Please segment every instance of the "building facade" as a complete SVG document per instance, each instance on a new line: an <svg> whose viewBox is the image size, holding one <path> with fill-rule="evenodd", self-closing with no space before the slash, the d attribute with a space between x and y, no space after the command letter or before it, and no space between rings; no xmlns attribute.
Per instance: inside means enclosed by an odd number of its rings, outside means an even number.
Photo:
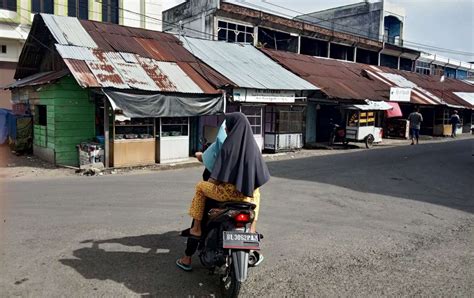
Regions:
<svg viewBox="0 0 474 298"><path fill-rule="evenodd" d="M434 54L422 53L417 61L415 71L418 73L428 75L435 75L439 76L443 75L446 77L453 78L461 80L474 80L474 64L453 59L441 56Z"/></svg>
<svg viewBox="0 0 474 298"><path fill-rule="evenodd" d="M3 74L0 77L0 87L13 82L14 71L27 36L30 30L31 24L35 13L46 13L61 16L67 16L76 17L80 19L107 22L133 27L138 27L151 30L161 30L161 14L163 5L161 1L135 0L105 0L101 1L87 0L0 0L0 72ZM0 90L0 107L11 108L10 100L11 96L10 91Z"/></svg>
<svg viewBox="0 0 474 298"><path fill-rule="evenodd" d="M366 1L353 4L297 16L295 19L310 22L329 29L361 36L376 40L381 40L396 45L403 46L403 31L406 14L404 8L396 6L387 1L373 2Z"/></svg>
<svg viewBox="0 0 474 298"><path fill-rule="evenodd" d="M349 33L338 28L327 28L318 23L300 18L293 19L275 15L264 11L238 5L221 0L189 0L181 4L163 12L163 31L180 32L188 36L232 42L250 43L256 46L308 55L389 67L404 70L414 70L416 59L421 55L419 51L403 47L399 41L403 39L403 12L400 12L402 21L398 18L398 25L392 25L395 13L378 12L383 18L375 26L384 28L382 32L379 28L372 33L362 34ZM376 35L385 34L385 27L387 23L387 41L393 41L393 43L386 42L383 38L372 38ZM181 27L175 25L181 23ZM399 28L398 32L395 28Z"/></svg>

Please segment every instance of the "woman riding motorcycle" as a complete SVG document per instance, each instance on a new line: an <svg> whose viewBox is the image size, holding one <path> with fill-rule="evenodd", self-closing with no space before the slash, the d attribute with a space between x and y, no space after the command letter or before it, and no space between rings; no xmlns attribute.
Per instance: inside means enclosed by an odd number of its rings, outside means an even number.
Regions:
<svg viewBox="0 0 474 298"><path fill-rule="evenodd" d="M194 253L202 233L201 228L201 222L203 218L206 198L208 198L218 201L236 201L249 202L256 205L255 214L255 221L258 217L258 212L260 193L258 188L268 182L270 175L259 148L253 136L249 121L244 114L237 112L227 114L225 118L225 125L227 133L227 137L215 157L215 164L213 165L209 181L201 181L196 186L196 191L190 207L189 213L193 219L192 227L183 231L180 235L188 237L188 246L185 253L185 256L177 260L176 265L182 269L187 271L191 270L191 257ZM202 161L206 160L207 156L205 151ZM255 232L255 224L251 229Z"/></svg>

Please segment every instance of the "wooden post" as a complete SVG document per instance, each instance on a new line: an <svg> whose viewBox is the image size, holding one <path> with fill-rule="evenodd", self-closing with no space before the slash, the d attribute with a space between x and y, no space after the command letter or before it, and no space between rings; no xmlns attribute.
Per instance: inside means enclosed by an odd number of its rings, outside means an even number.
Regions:
<svg viewBox="0 0 474 298"><path fill-rule="evenodd" d="M104 98L104 143L105 163L104 165L107 169L110 165L110 142L109 135L110 137L109 130L109 103L107 98Z"/></svg>

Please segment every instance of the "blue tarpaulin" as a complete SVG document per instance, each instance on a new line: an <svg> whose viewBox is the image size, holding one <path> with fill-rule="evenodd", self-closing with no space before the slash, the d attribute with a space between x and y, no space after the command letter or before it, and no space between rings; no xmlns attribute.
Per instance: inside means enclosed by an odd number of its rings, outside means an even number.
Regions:
<svg viewBox="0 0 474 298"><path fill-rule="evenodd" d="M0 109L0 144L4 144L8 139L9 133L9 127L10 119L12 116L12 111L7 109Z"/></svg>

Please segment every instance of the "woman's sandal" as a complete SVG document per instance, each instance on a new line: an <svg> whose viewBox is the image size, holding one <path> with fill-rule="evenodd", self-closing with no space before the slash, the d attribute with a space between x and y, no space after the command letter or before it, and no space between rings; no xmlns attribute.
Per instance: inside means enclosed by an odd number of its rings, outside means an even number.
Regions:
<svg viewBox="0 0 474 298"><path fill-rule="evenodd" d="M191 234L190 231L191 228L188 228L186 229L182 231L181 230L180 236L185 237L192 238L198 240L202 239L201 238L200 236L196 236Z"/></svg>
<svg viewBox="0 0 474 298"><path fill-rule="evenodd" d="M249 261L249 266L252 267L256 267L260 265L263 261L264 260L264 256L260 253L256 251L252 251L250 252Z"/></svg>
<svg viewBox="0 0 474 298"><path fill-rule="evenodd" d="M181 259L177 259L176 264L179 268L185 271L190 271L192 270L192 266L190 265L183 264L180 260Z"/></svg>

